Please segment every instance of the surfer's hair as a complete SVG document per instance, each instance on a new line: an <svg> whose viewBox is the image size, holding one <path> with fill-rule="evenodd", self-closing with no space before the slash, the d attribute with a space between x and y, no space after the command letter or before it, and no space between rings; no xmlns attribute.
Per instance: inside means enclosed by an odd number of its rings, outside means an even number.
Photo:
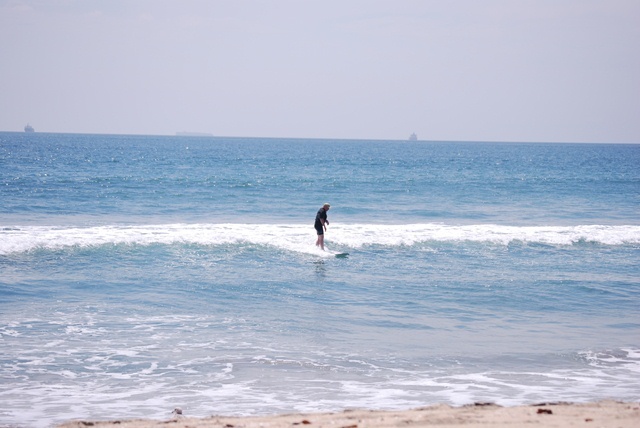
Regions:
<svg viewBox="0 0 640 428"><path fill-rule="evenodd" d="M329 207L332 206L328 203L324 203L323 207Z"/></svg>

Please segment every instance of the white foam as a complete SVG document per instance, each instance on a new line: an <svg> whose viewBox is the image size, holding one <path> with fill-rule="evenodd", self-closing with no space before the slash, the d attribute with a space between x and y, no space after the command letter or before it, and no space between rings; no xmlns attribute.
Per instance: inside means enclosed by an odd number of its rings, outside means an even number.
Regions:
<svg viewBox="0 0 640 428"><path fill-rule="evenodd" d="M44 226L0 227L0 255L26 252L40 249L53 250L68 248L87 248L111 245L169 245L178 243L216 246L242 244L271 246L284 250L327 257L331 255L315 247L315 231L307 224L226 224L168 224L136 226L118 225L87 227L52 227ZM509 226L488 224L468 225L450 225L430 223L395 225L343 224L331 227L326 236L327 243L337 248L360 248L367 245L406 246L429 242L483 242L501 245L506 245L516 242L556 245L574 245L583 241L607 245L640 244L640 226L630 225L524 226Z"/></svg>
<svg viewBox="0 0 640 428"><path fill-rule="evenodd" d="M622 348L619 353L607 352L595 352L589 351L583 353L584 358L588 361L591 366L600 368L623 367L628 370L636 373L640 373L640 349Z"/></svg>
<svg viewBox="0 0 640 428"><path fill-rule="evenodd" d="M0 415L0 424L43 427L74 418L111 419L149 417L163 419L178 405L190 416L217 414L275 413L297 411L334 411L346 408L406 408L441 402L462 406L477 401L492 401L502 405L561 400L582 401L602 398L632 400L638 397L637 367L640 351L635 347L603 352L585 352L582 359L568 354L561 366L547 370L545 360L536 361L535 356L515 368L500 370L500 361L475 358L468 360L401 360L392 355L373 360L358 353L344 354L323 347L303 346L301 352L298 340L288 346L259 339L261 332L238 332L236 328L206 331L195 327L200 325L221 326L227 318L212 314L192 315L171 313L166 315L131 315L125 325L117 313L100 321L111 328L100 330L102 337L79 342L76 335L60 334L66 345L51 349L15 340L15 361L5 367L5 381L0 387L7 409L16 409ZM84 313L60 314L60 324L77 326L87 321ZM156 339L148 335L143 327L131 336L131 325L152 327L160 333ZM26 325L13 322L14 328L22 332ZM47 334L42 336L43 343L53 343ZM225 339L211 339L222 331Z"/></svg>

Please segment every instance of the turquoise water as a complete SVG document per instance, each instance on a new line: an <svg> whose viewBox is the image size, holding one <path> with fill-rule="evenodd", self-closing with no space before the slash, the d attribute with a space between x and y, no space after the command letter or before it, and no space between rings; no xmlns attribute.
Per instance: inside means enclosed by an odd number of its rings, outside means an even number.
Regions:
<svg viewBox="0 0 640 428"><path fill-rule="evenodd" d="M508 405L546 401L640 400L640 145L539 144L255 139L0 133L0 425L45 427L71 418L165 418L178 406L189 416L262 414L280 412L338 410L355 407L399 409L438 403L460 405L483 400ZM315 248L314 215L323 202L331 202L326 253ZM347 259L334 258L333 252L350 252Z"/></svg>

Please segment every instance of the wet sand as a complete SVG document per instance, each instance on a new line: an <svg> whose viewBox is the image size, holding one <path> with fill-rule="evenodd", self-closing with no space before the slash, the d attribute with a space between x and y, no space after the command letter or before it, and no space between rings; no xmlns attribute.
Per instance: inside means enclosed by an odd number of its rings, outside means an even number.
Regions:
<svg viewBox="0 0 640 428"><path fill-rule="evenodd" d="M579 404L567 403L545 403L533 405L506 407L484 403L480 403L459 407L453 407L446 405L437 405L402 411L349 410L341 412L325 413L291 414L267 416L236 417L214 416L203 418L190 418L185 409L182 415L168 411L169 417L163 420L153 420L149 419L100 421L69 421L58 428L75 428L91 426L101 428L111 427L124 428L145 428L156 427L179 428L281 428L358 428L415 427L467 427L551 427L636 428L640 427L640 402L628 402L601 401L592 403Z"/></svg>

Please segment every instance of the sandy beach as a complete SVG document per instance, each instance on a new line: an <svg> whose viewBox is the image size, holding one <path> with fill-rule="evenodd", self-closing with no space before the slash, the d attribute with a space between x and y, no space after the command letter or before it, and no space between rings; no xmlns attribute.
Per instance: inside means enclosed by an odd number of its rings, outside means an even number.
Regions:
<svg viewBox="0 0 640 428"><path fill-rule="evenodd" d="M89 421L72 421L62 424L57 428L102 427L135 428L166 427L181 428L288 428L306 425L319 428L375 428L398 427L505 427L537 426L544 427L588 427L635 428L640 427L640 403L629 402L601 401L587 404L557 403L544 403L533 405L506 407L485 403L480 403L459 407L453 407L446 405L437 405L402 411L347 410L342 412L328 413L293 414L252 417L236 417L214 416L203 418L189 418L184 410L181 415L174 411L169 418L162 420L139 419L135 420Z"/></svg>

